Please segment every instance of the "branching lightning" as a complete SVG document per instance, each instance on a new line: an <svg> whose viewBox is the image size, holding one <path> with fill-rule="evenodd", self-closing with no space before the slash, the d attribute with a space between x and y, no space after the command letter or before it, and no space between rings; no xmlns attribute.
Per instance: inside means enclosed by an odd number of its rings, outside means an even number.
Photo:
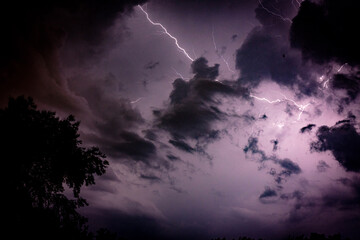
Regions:
<svg viewBox="0 0 360 240"><path fill-rule="evenodd" d="M281 20L290 22L291 24L292 22L293 21L289 18L283 16L272 11L265 7L261 1L262 0L258 0L259 3L262 8L266 11L272 15L273 15L280 18ZM298 0L297 2L299 3Z"/></svg>
<svg viewBox="0 0 360 240"><path fill-rule="evenodd" d="M285 98L280 99L270 100L266 98L262 97L260 97L250 94L250 97L254 98L261 101L265 101L271 104L279 103L284 102L290 102L297 107L300 112L298 116L297 120L300 120L302 114L305 110L310 104L311 103L308 103L304 105L296 103L294 100L288 98L284 95L283 94L281 95Z"/></svg>
<svg viewBox="0 0 360 240"><path fill-rule="evenodd" d="M235 73L235 71L233 71L230 67L228 62L221 53L220 54L217 48L217 45L215 40L214 31L214 27L212 27L212 39L215 51L218 55L223 61L227 67L228 69L231 73Z"/></svg>
<svg viewBox="0 0 360 240"><path fill-rule="evenodd" d="M283 95L283 98L280 99L270 100L264 97L260 97L250 94L250 97L260 101L264 101L270 104L285 102L290 102L297 107L300 112L297 119L300 120L302 114L305 110L311 103L304 104L306 105L299 104L293 100L288 98ZM155 26L159 26L167 36L174 40L176 46L189 60L194 61L194 59L188 54L186 50L179 45L177 38L170 34L166 28L160 23L154 21L150 19L149 14L138 4L139 9L145 14L147 19L151 24ZM228 62L221 53L219 53L215 39L214 32L214 27L212 30L212 41L216 52L226 65L230 72L235 73L230 67ZM279 18L284 21L288 21L288 22L292 23L292 20L279 14L272 11L265 7L261 1L262 0L257 0L262 8L269 13ZM173 71L180 77L184 79L183 75L176 71L176 69L172 67ZM140 98L130 103L135 104L143 98ZM295 0L300 5L302 0ZM339 72L345 64L337 71Z"/></svg>
<svg viewBox="0 0 360 240"><path fill-rule="evenodd" d="M254 98L261 101L265 101L271 104L276 103L278 103L282 101L282 100L279 99L273 100L272 101L267 99L267 98L262 97L258 97L254 95L250 94L250 97Z"/></svg>
<svg viewBox="0 0 360 240"><path fill-rule="evenodd" d="M161 23L155 22L151 20L148 13L139 5L138 4L139 9L145 14L147 19L152 25L159 26L161 27L165 34L175 41L175 43L177 47L180 51L184 53L184 54L189 60L194 61L194 59L190 57L190 56L185 49L181 47L178 43L178 42L177 38L176 38L170 34L167 30Z"/></svg>

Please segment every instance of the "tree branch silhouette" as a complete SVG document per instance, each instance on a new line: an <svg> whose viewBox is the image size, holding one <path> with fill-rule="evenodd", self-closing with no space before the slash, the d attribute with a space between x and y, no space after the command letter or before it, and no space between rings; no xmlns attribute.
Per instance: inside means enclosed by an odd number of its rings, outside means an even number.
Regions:
<svg viewBox="0 0 360 240"><path fill-rule="evenodd" d="M32 99L22 96L15 99L10 97L8 105L5 109L0 109L0 144L3 183L5 183L5 199L7 212L5 220L12 239L34 238L39 239L86 239L88 235L86 223L87 219L81 216L76 210L80 207L88 205L87 201L80 196L81 186L95 184L94 176L104 174L108 163L105 159L105 155L96 147L86 148L82 147L82 143L79 139L78 129L80 123L71 115L64 119L59 119L54 112L38 110ZM66 196L65 188L72 190L72 197Z"/></svg>

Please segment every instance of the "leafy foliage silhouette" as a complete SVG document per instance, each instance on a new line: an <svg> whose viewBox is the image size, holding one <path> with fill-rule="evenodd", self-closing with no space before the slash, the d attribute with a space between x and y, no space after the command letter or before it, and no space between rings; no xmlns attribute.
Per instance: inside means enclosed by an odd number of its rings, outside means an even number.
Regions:
<svg viewBox="0 0 360 240"><path fill-rule="evenodd" d="M87 220L75 210L88 204L84 198L80 197L80 190L82 186L95 184L94 175L101 175L105 173L105 169L108 164L104 156L97 147L86 148L82 147L78 132L79 123L71 115L61 121L52 111L39 111L31 98L20 97L10 99L7 107L0 110L0 145L3 183L5 183L5 201L7 212L4 216L7 230L11 239L89 239L93 236L88 232L86 224Z"/></svg>

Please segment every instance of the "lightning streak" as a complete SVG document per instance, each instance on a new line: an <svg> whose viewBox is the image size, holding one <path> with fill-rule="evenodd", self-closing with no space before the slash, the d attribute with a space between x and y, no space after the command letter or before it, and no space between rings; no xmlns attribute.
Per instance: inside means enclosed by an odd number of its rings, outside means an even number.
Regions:
<svg viewBox="0 0 360 240"><path fill-rule="evenodd" d="M347 66L347 63L345 63L341 66L340 67L337 71L338 74L346 64Z"/></svg>
<svg viewBox="0 0 360 240"><path fill-rule="evenodd" d="M221 58L227 67L228 69L231 73L235 73L235 71L233 71L230 67L228 62L221 53L220 54L217 48L217 46L214 35L214 27L212 27L212 39L215 51L218 55L220 58L221 56Z"/></svg>
<svg viewBox="0 0 360 240"><path fill-rule="evenodd" d="M164 33L170 37L170 38L174 40L177 47L180 51L184 53L184 54L189 60L194 61L194 59L190 57L186 50L179 45L178 42L177 38L176 38L170 34L167 30L161 23L155 22L151 20L148 13L139 5L138 4L139 9L145 14L147 19L152 25L159 26L163 29Z"/></svg>
<svg viewBox="0 0 360 240"><path fill-rule="evenodd" d="M284 95L282 94L284 98L282 99L269 100L269 99L262 97L258 97L254 95L250 94L250 97L254 98L261 101L265 101L271 104L283 102L287 101L292 103L297 107L300 112L298 116L297 120L300 120L302 114L305 110L310 104L310 103L303 105L297 103L293 100L288 98Z"/></svg>
<svg viewBox="0 0 360 240"><path fill-rule="evenodd" d="M189 80L189 78L184 78L184 76L180 73L173 67L171 67L177 76L178 75L181 79L185 80Z"/></svg>
<svg viewBox="0 0 360 240"><path fill-rule="evenodd" d="M328 78L323 84L323 88L328 88L328 84L330 80L330 78ZM347 66L347 63L343 63L345 64L341 65L337 71L338 74L346 64ZM321 81L324 77L324 76L323 74L320 78Z"/></svg>
<svg viewBox="0 0 360 240"><path fill-rule="evenodd" d="M262 97L258 97L254 95L250 94L250 97L254 98L261 101L265 101L271 104L276 103L278 103L282 101L283 100L277 99L272 101L267 99L267 98Z"/></svg>
<svg viewBox="0 0 360 240"><path fill-rule="evenodd" d="M141 97L135 100L130 102L132 104L134 104L138 102L143 98Z"/></svg>
<svg viewBox="0 0 360 240"><path fill-rule="evenodd" d="M296 1L300 7L301 3L305 0L296 0Z"/></svg>
<svg viewBox="0 0 360 240"><path fill-rule="evenodd" d="M292 22L293 21L289 18L283 16L272 11L265 7L261 1L262 0L258 0L259 3L263 9L272 15L273 15L280 18L281 20L290 22L291 24Z"/></svg>

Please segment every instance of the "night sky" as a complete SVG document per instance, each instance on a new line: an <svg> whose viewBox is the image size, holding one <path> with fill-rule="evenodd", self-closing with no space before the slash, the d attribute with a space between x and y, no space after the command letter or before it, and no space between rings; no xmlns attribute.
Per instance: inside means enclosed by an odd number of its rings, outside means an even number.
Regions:
<svg viewBox="0 0 360 240"><path fill-rule="evenodd" d="M360 2L355 0L206 0L60 1L48 1L46 4L36 1L1 3L0 76L0 107L6 106L9 97L23 95L33 97L39 108L55 111L60 118L72 114L80 121L80 136L85 146L97 146L105 153L110 164L105 175L96 178L96 184L82 189L81 194L91 204L79 211L89 219L90 230L105 227L130 239L209 239L217 237L235 238L241 235L257 238L275 239L289 235L306 234L313 232L328 234L340 233L353 239L360 239L360 101L360 47L359 22Z"/></svg>

